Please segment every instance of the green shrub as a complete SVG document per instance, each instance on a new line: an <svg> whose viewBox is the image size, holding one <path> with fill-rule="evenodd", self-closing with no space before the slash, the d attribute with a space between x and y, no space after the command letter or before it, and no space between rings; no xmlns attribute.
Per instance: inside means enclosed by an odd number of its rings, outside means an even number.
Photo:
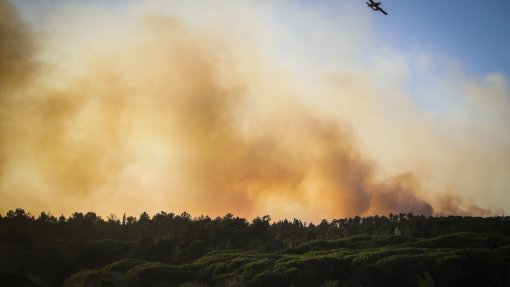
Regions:
<svg viewBox="0 0 510 287"><path fill-rule="evenodd" d="M181 284L194 279L193 273L183 267L164 264L162 263L147 263L135 267L126 273L126 279L130 287L143 287L154 286L159 283L172 284Z"/></svg>
<svg viewBox="0 0 510 287"><path fill-rule="evenodd" d="M108 271L113 272L120 273L124 274L125 273L131 269L140 265L148 263L147 261L136 259L131 258L127 258L119 261L117 261L108 265L103 268L104 271Z"/></svg>
<svg viewBox="0 0 510 287"><path fill-rule="evenodd" d="M124 279L121 274L99 270L85 270L79 272L72 275L64 281L63 287L126 287L127 285Z"/></svg>

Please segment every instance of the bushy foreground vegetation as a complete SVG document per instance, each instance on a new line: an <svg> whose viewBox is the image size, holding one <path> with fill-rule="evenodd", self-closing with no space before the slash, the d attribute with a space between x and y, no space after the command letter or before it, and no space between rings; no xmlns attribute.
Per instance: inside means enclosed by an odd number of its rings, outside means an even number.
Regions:
<svg viewBox="0 0 510 287"><path fill-rule="evenodd" d="M259 217L251 221L231 215L213 219L206 217L193 218L188 214L159 213L151 217L145 213L136 218L123 216L121 220L112 215L105 221L93 213L76 213L68 218L57 218L42 212L37 218L18 208L0 217L0 286L63 286L67 287L90 286L189 286L421 286L510 286L510 217L428 217L409 214L349 218L322 222L317 225L303 223L299 220L271 222L269 216Z"/></svg>

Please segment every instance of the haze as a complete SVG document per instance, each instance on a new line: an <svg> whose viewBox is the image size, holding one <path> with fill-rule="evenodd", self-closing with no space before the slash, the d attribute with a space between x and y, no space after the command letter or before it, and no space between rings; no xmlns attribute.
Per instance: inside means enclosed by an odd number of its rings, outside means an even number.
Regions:
<svg viewBox="0 0 510 287"><path fill-rule="evenodd" d="M363 7L364 3L343 5L333 17L327 7L298 5L284 1L129 1L98 2L76 1L20 2L16 5L0 0L0 213L19 206L35 213L43 211L67 214L76 211L94 211L102 215L153 213L163 210L215 216L230 213L247 217L269 214L274 218L299 218L311 221L357 215L398 213L488 215L509 212L510 164L510 92L505 74L492 72L481 75L463 70L462 60L422 48L403 52L373 32L374 21L384 21ZM390 5L384 6L393 18Z"/></svg>

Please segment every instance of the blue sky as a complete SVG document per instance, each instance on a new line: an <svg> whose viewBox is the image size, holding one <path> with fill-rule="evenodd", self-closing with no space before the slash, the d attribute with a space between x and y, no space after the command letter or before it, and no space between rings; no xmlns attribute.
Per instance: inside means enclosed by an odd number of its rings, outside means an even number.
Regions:
<svg viewBox="0 0 510 287"><path fill-rule="evenodd" d="M510 26L510 18L508 14L510 7L510 1L441 1L433 0L431 1L387 1L387 9L392 11L391 16L377 23L382 34L391 35L392 31L396 31L398 44L403 50L420 48L425 47L448 55L455 58L469 71L479 74L484 74L492 72L501 72L508 75L510 71L510 58L507 53L510 49L510 39L507 34Z"/></svg>
<svg viewBox="0 0 510 287"><path fill-rule="evenodd" d="M382 46L389 46L399 49L403 52L423 51L424 50L447 57L456 59L463 68L472 73L482 75L493 72L499 72L509 76L510 70L510 58L508 54L510 50L510 39L509 35L510 21L509 13L510 9L510 1L501 0L481 1L470 0L458 1L429 0L425 1L411 0L384 0L382 6L390 15L386 17L380 13L374 13L361 1L336 1L332 0L320 1L301 0L298 4L303 6L328 7L330 17L335 17L337 11L343 9L365 9L367 14L371 14L370 23L371 27L380 35L379 42ZM374 45L373 49L381 48Z"/></svg>
<svg viewBox="0 0 510 287"><path fill-rule="evenodd" d="M510 50L510 39L508 30L510 26L510 18L508 14L510 7L510 1L476 1L472 0L460 1L446 1L432 0L430 1L385 1L385 7L391 11L391 16L377 22L378 28L383 35L390 35L396 32L398 44L403 49L411 49L423 47L429 47L434 50L443 52L458 59L465 68L475 73L484 74L492 72L502 72L508 76L510 69L510 58L508 54Z"/></svg>

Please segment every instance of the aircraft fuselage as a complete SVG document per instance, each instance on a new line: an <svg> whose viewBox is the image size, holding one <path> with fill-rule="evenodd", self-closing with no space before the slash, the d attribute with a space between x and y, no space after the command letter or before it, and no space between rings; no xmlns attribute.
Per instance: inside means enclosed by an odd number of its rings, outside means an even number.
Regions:
<svg viewBox="0 0 510 287"><path fill-rule="evenodd" d="M378 2L374 3L366 2L367 5L374 10L376 10L380 9L380 4L382 3Z"/></svg>
<svg viewBox="0 0 510 287"><path fill-rule="evenodd" d="M387 15L387 13L380 7L381 3L382 2L374 2L371 0L369 1L371 2L366 2L367 6L369 7L374 11L380 11L384 14Z"/></svg>

